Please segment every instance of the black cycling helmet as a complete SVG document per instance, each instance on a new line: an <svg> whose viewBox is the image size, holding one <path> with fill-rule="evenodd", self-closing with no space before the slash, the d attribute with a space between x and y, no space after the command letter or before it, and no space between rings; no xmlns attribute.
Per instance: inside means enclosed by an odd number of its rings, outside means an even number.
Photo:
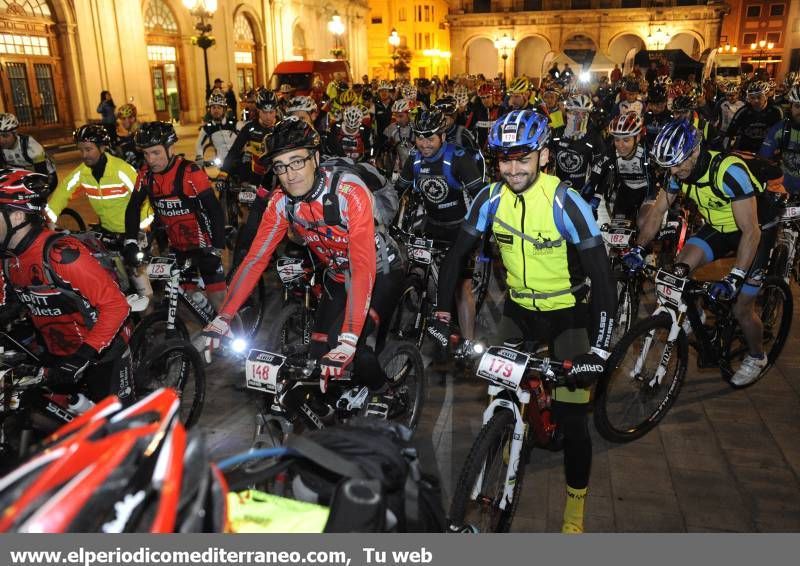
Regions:
<svg viewBox="0 0 800 566"><path fill-rule="evenodd" d="M168 122L158 121L143 123L135 134L134 139L136 146L140 148L147 148L162 145L166 148L176 143L178 138L174 128L172 124Z"/></svg>
<svg viewBox="0 0 800 566"><path fill-rule="evenodd" d="M676 112L684 112L688 111L693 110L697 107L697 100L695 96L691 95L682 95L677 97L673 101L672 110Z"/></svg>
<svg viewBox="0 0 800 566"><path fill-rule="evenodd" d="M436 109L440 111L446 116L450 116L455 114L458 106L455 97L447 95L440 98L434 102L432 106Z"/></svg>
<svg viewBox="0 0 800 566"><path fill-rule="evenodd" d="M98 146L106 146L110 145L111 140L107 129L101 125L93 124L88 124L80 127L74 131L73 136L76 144L83 142L91 142Z"/></svg>
<svg viewBox="0 0 800 566"><path fill-rule="evenodd" d="M273 91L266 89L259 89L256 95L255 104L257 109L264 111L277 111L278 101L277 97Z"/></svg>
<svg viewBox="0 0 800 566"><path fill-rule="evenodd" d="M655 84L652 89L648 90L647 99L648 97L648 102L655 103L659 103L666 102L667 98L667 93L666 88L660 85Z"/></svg>
<svg viewBox="0 0 800 566"><path fill-rule="evenodd" d="M416 115L412 128L415 135L419 137L429 137L436 134L442 133L445 127L445 116L439 109L433 108L429 110L420 112Z"/></svg>
<svg viewBox="0 0 800 566"><path fill-rule="evenodd" d="M277 155L289 151L302 148L313 150L319 149L320 143L320 137L318 132L306 122L295 116L288 116L277 123L271 131L264 138L265 153L262 157L262 161L269 162Z"/></svg>

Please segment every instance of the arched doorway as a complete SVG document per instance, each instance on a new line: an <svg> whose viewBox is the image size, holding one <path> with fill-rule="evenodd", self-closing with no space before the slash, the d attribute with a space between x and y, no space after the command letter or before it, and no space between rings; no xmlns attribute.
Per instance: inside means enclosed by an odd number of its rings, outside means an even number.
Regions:
<svg viewBox="0 0 800 566"><path fill-rule="evenodd" d="M150 70L155 113L158 120L180 120L180 112L187 106L181 95L183 81L179 72L181 55L179 28L174 14L164 0L148 0L144 8L144 22L146 34L147 54Z"/></svg>
<svg viewBox="0 0 800 566"><path fill-rule="evenodd" d="M639 35L623 33L611 40L608 50L608 56L613 62L622 66L629 52L634 48L637 52L646 48L645 43Z"/></svg>
<svg viewBox="0 0 800 566"><path fill-rule="evenodd" d="M468 45L466 56L466 68L468 74L482 74L488 79L494 78L497 74L498 68L498 52L492 41L486 38L477 38Z"/></svg>
<svg viewBox="0 0 800 566"><path fill-rule="evenodd" d="M696 60L699 60L701 52L701 44L693 34L685 33L678 33L672 37L666 46L666 49L681 49L690 57Z"/></svg>
<svg viewBox="0 0 800 566"><path fill-rule="evenodd" d="M57 137L63 134L65 129L71 129L71 118L67 104L68 97L55 93L66 93L66 85L63 74L63 64L56 32L56 23L48 0L28 0L22 3L11 0L0 0L0 26L4 32L0 36L0 88L5 111L15 114L23 132L33 132L38 140Z"/></svg>
<svg viewBox="0 0 800 566"><path fill-rule="evenodd" d="M596 42L590 37L581 33L570 36L563 45L562 50L565 54L577 63L581 67L590 65L598 48ZM572 69L574 73L580 72L580 69Z"/></svg>
<svg viewBox="0 0 800 566"><path fill-rule="evenodd" d="M254 88L260 80L261 75L259 63L260 44L256 40L254 29L249 17L241 10L234 19L234 55L236 70L238 92L242 95Z"/></svg>
<svg viewBox="0 0 800 566"><path fill-rule="evenodd" d="M521 40L517 45L514 53L515 67L515 76L519 76L524 75L538 83L541 76L542 68L545 56L551 49L550 45L544 38L536 36L529 36Z"/></svg>
<svg viewBox="0 0 800 566"><path fill-rule="evenodd" d="M301 59L306 59L308 50L307 48L305 31L302 25L299 22L294 25L292 35L292 43L293 49L292 51L295 58Z"/></svg>

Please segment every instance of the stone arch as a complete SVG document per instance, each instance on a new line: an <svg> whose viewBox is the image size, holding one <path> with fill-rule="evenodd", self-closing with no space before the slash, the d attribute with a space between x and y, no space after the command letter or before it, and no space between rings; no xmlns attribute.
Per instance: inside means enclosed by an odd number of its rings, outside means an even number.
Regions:
<svg viewBox="0 0 800 566"><path fill-rule="evenodd" d="M515 76L525 75L532 79L541 79L542 67L545 57L552 49L552 45L548 37L538 34L528 34L518 41L514 54L515 67L514 72Z"/></svg>
<svg viewBox="0 0 800 566"><path fill-rule="evenodd" d="M470 74L476 74L483 73L487 78L491 78L495 77L498 71L498 65L499 55L497 50L494 46L493 40L486 36L482 35L477 35L470 38L464 42L464 53L466 64L466 72Z"/></svg>
<svg viewBox="0 0 800 566"><path fill-rule="evenodd" d="M607 53L609 58L615 63L622 65L628 52L633 48L646 49L646 41L638 34L627 30L616 35L608 41Z"/></svg>
<svg viewBox="0 0 800 566"><path fill-rule="evenodd" d="M700 55L705 48L705 42L701 34L693 30L687 29L680 29L673 32L669 41L666 45L665 49L681 49L692 58L699 59Z"/></svg>
<svg viewBox="0 0 800 566"><path fill-rule="evenodd" d="M258 16L247 4L240 4L234 12L233 23L234 58L236 77L236 89L242 95L254 87L264 83L264 49L261 29L258 23Z"/></svg>
<svg viewBox="0 0 800 566"><path fill-rule="evenodd" d="M565 35L561 45L561 51L565 53L579 64L588 66L591 62L596 52L599 51L599 42L593 33L587 30L578 30ZM578 72L577 68L572 71Z"/></svg>

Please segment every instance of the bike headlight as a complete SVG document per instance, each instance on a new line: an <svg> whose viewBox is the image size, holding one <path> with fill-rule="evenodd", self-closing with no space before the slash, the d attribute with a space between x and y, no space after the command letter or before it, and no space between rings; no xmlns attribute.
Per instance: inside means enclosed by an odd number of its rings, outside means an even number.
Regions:
<svg viewBox="0 0 800 566"><path fill-rule="evenodd" d="M478 343L474 343L472 347L474 353L478 355L483 355L481 354L485 353L486 349L485 345L479 342Z"/></svg>
<svg viewBox="0 0 800 566"><path fill-rule="evenodd" d="M245 352L248 346L247 341L241 338L237 338L233 340L231 345L233 352L237 353L241 353Z"/></svg>
<svg viewBox="0 0 800 566"><path fill-rule="evenodd" d="M218 157L213 160L213 164L217 167L220 167L222 164L222 160Z"/></svg>
<svg viewBox="0 0 800 566"><path fill-rule="evenodd" d="M144 252L141 251L136 254L136 260L140 262L144 260Z"/></svg>

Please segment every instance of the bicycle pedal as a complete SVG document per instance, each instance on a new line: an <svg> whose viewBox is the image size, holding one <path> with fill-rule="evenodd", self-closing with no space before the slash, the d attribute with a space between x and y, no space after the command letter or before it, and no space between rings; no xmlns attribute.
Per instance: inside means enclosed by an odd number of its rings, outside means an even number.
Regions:
<svg viewBox="0 0 800 566"><path fill-rule="evenodd" d="M365 416L371 417L375 417L380 418L384 420L388 419L389 409L389 404L382 402L370 401L366 407Z"/></svg>

